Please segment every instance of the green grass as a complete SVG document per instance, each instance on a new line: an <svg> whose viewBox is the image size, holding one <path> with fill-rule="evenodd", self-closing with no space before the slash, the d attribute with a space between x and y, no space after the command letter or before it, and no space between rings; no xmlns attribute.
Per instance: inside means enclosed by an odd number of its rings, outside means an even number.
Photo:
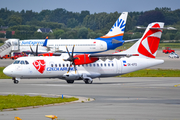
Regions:
<svg viewBox="0 0 180 120"><path fill-rule="evenodd" d="M36 106L43 105L41 106L49 104L61 103L75 101L79 99L77 98L72 97L70 98L65 98L64 96L63 100L61 97L55 98L48 97L36 96L30 96L26 95L22 96L18 95L0 95L0 110L2 111L4 109L13 108L11 109L17 110L17 108L22 107Z"/></svg>
<svg viewBox="0 0 180 120"><path fill-rule="evenodd" d="M141 70L133 72L126 74L120 76L122 77L180 77L180 70L173 70L159 69L145 69Z"/></svg>

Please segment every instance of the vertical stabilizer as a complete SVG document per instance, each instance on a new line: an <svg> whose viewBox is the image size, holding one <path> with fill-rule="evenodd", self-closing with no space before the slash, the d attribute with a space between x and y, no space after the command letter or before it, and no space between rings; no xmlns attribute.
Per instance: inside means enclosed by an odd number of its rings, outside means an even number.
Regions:
<svg viewBox="0 0 180 120"><path fill-rule="evenodd" d="M118 19L114 24L109 32L105 35L98 38L96 39L106 40L110 40L114 39L118 40L122 40L124 33L126 23L128 12L123 12Z"/></svg>
<svg viewBox="0 0 180 120"><path fill-rule="evenodd" d="M139 54L139 57L150 58L155 58L156 56L159 44L162 33L163 27L164 27L164 23L160 22L156 22L149 24L141 39L140 39L131 47L125 51L123 52L120 53L122 54L124 53L129 54L127 53L135 54Z"/></svg>
<svg viewBox="0 0 180 120"><path fill-rule="evenodd" d="M43 44L44 47L47 47L48 37L49 36L47 36Z"/></svg>

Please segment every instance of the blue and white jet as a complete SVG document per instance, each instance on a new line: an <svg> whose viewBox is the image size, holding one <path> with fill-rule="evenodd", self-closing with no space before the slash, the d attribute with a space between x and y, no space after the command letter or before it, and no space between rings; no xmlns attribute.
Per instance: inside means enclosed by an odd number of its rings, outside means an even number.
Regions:
<svg viewBox="0 0 180 120"><path fill-rule="evenodd" d="M130 42L134 40L125 40L127 41L122 40L123 38L125 28L128 12L123 12L119 17L110 30L107 34L98 38L94 39L50 39L46 38L46 40L39 39L33 40L23 40L19 41L19 50L20 52L31 51L30 47L30 45L35 52L37 43L38 43L38 52L49 52L47 51L54 52L67 52L66 50L66 46L71 52L74 45L76 46L74 52L75 53L84 53L89 54L102 52L115 49L116 48L122 45L126 42ZM18 43L15 44L18 45Z"/></svg>
<svg viewBox="0 0 180 120"><path fill-rule="evenodd" d="M112 50L124 44L124 42L128 42L123 40L122 41L123 37L125 28L128 12L123 12L114 24L108 33L105 35L95 39L68 39L50 40L46 39L43 45L44 46L50 48L51 51L61 51L66 52L66 45L70 51L73 47L74 44L76 47L74 51L76 53L97 53L109 50ZM131 41L130 39L129 41Z"/></svg>

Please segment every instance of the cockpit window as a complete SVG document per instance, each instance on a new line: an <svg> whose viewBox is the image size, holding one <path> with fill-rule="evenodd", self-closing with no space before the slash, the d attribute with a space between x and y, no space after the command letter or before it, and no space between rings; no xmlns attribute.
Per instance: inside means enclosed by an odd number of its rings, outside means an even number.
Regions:
<svg viewBox="0 0 180 120"><path fill-rule="evenodd" d="M25 65L29 64L29 62L25 60L26 61L23 60L19 61L21 60L16 60L16 62L15 60L13 64L19 64L24 65L27 64Z"/></svg>
<svg viewBox="0 0 180 120"><path fill-rule="evenodd" d="M20 64L25 64L25 62L23 61L21 61Z"/></svg>
<svg viewBox="0 0 180 120"><path fill-rule="evenodd" d="M18 60L14 61L13 65L14 64L19 64L19 62L21 61Z"/></svg>
<svg viewBox="0 0 180 120"><path fill-rule="evenodd" d="M25 63L28 64L29 64L29 62L25 60Z"/></svg>

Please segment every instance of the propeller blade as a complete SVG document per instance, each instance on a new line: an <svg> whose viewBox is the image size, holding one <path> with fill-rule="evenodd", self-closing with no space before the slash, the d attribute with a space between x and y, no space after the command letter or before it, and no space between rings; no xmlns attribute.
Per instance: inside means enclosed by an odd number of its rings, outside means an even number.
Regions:
<svg viewBox="0 0 180 120"><path fill-rule="evenodd" d="M74 63L74 67L75 73L76 75L76 65Z"/></svg>
<svg viewBox="0 0 180 120"><path fill-rule="evenodd" d="M38 56L38 42L36 48L36 52L35 56Z"/></svg>
<svg viewBox="0 0 180 120"><path fill-rule="evenodd" d="M72 52L72 54L70 54L68 49L66 45L66 47L67 53L68 51L69 58L65 59L62 60L66 61L70 61L71 62L67 72L68 74L70 70L70 68L73 64L74 65L74 69L76 74L76 66L74 62L75 59L80 59L77 57L74 58L73 53L74 55L74 49L75 45L73 45Z"/></svg>
<svg viewBox="0 0 180 120"><path fill-rule="evenodd" d="M72 52L72 59L73 57L74 49L75 45L73 45Z"/></svg>
<svg viewBox="0 0 180 120"><path fill-rule="evenodd" d="M70 69L70 67L71 67L73 63L71 63L68 69L67 73L69 73Z"/></svg>
<svg viewBox="0 0 180 120"><path fill-rule="evenodd" d="M66 45L66 49L70 57L70 54Z"/></svg>
<svg viewBox="0 0 180 120"><path fill-rule="evenodd" d="M30 44L30 48L33 55L34 55L34 52Z"/></svg>

